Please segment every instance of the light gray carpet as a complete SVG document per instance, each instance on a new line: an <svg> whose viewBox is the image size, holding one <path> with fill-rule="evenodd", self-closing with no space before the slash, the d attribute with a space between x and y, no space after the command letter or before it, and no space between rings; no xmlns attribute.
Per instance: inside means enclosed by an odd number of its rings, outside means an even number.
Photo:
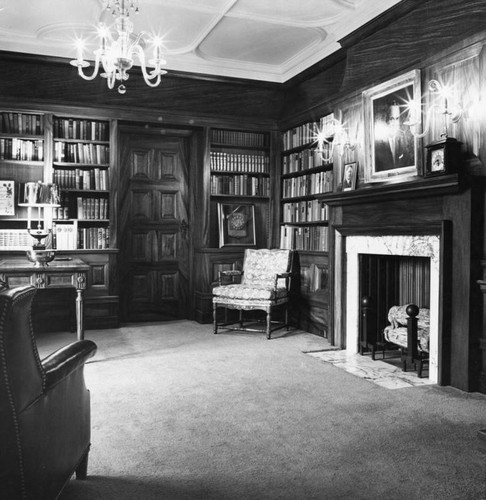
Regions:
<svg viewBox="0 0 486 500"><path fill-rule="evenodd" d="M268 342L262 334L236 332L213 335L211 326L183 321L87 332L87 337L98 343L99 353L86 367L86 381L92 396L92 446L87 481L72 480L64 490L61 500L94 499L476 499L486 498L486 463L477 448L477 430L486 426L486 396L433 386L415 387L390 391L303 353L329 348L326 340L299 332L281 333ZM39 337L42 355L65 342L66 335L58 334Z"/></svg>

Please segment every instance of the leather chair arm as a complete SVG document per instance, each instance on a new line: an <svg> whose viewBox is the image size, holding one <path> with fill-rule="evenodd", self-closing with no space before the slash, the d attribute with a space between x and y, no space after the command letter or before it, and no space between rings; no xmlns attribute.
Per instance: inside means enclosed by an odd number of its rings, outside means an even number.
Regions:
<svg viewBox="0 0 486 500"><path fill-rule="evenodd" d="M42 365L45 371L46 379L46 385L45 389L49 389L58 383L81 366L91 357L95 354L97 347L95 343L89 340L80 340L59 349L42 360Z"/></svg>

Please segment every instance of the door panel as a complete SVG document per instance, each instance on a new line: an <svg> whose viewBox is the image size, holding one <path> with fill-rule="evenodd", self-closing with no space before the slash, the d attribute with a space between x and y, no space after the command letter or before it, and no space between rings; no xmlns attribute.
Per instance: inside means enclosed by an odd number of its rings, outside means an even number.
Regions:
<svg viewBox="0 0 486 500"><path fill-rule="evenodd" d="M122 129L120 163L122 192L120 198L121 243L120 248L121 291L122 317L124 321L149 321L189 317L189 294L188 290L190 270L190 236L187 230L188 212L188 131L171 136L170 132L154 134Z"/></svg>

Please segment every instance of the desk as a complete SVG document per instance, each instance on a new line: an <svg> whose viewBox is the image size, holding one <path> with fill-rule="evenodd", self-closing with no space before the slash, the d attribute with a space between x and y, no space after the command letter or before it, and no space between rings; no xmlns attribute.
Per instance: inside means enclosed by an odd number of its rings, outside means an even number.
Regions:
<svg viewBox="0 0 486 500"><path fill-rule="evenodd" d="M87 275L90 268L88 264L77 258L71 258L68 260L54 260L44 267L36 267L25 258L12 258L0 259L0 279L6 282L10 288L11 287L30 285L40 289L65 288L75 288L76 292L76 328L78 341L84 339L83 314L83 292L86 288L87 282Z"/></svg>

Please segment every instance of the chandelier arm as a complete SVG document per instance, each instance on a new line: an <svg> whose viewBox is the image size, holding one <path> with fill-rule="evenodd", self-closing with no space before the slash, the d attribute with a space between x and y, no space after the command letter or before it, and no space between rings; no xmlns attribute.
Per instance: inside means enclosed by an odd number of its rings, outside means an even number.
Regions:
<svg viewBox="0 0 486 500"><path fill-rule="evenodd" d="M161 76L167 72L160 68L160 63L156 61L156 66L150 75L147 71L144 52L140 45L137 45L134 49L134 51L137 55L139 59L141 67L144 80L147 85L151 87L155 87L159 85L161 80ZM155 83L151 81L155 79Z"/></svg>
<svg viewBox="0 0 486 500"><path fill-rule="evenodd" d="M89 81L95 79L99 72L100 60L99 54L96 54L96 59L95 59L93 71L91 75L86 75L84 72L83 68L83 64L77 64L78 71L78 75L80 76L84 79ZM79 63L84 63L84 61L76 61Z"/></svg>
<svg viewBox="0 0 486 500"><path fill-rule="evenodd" d="M112 71L107 77L107 85L110 90L112 90L114 87L115 82L116 78L116 71Z"/></svg>

